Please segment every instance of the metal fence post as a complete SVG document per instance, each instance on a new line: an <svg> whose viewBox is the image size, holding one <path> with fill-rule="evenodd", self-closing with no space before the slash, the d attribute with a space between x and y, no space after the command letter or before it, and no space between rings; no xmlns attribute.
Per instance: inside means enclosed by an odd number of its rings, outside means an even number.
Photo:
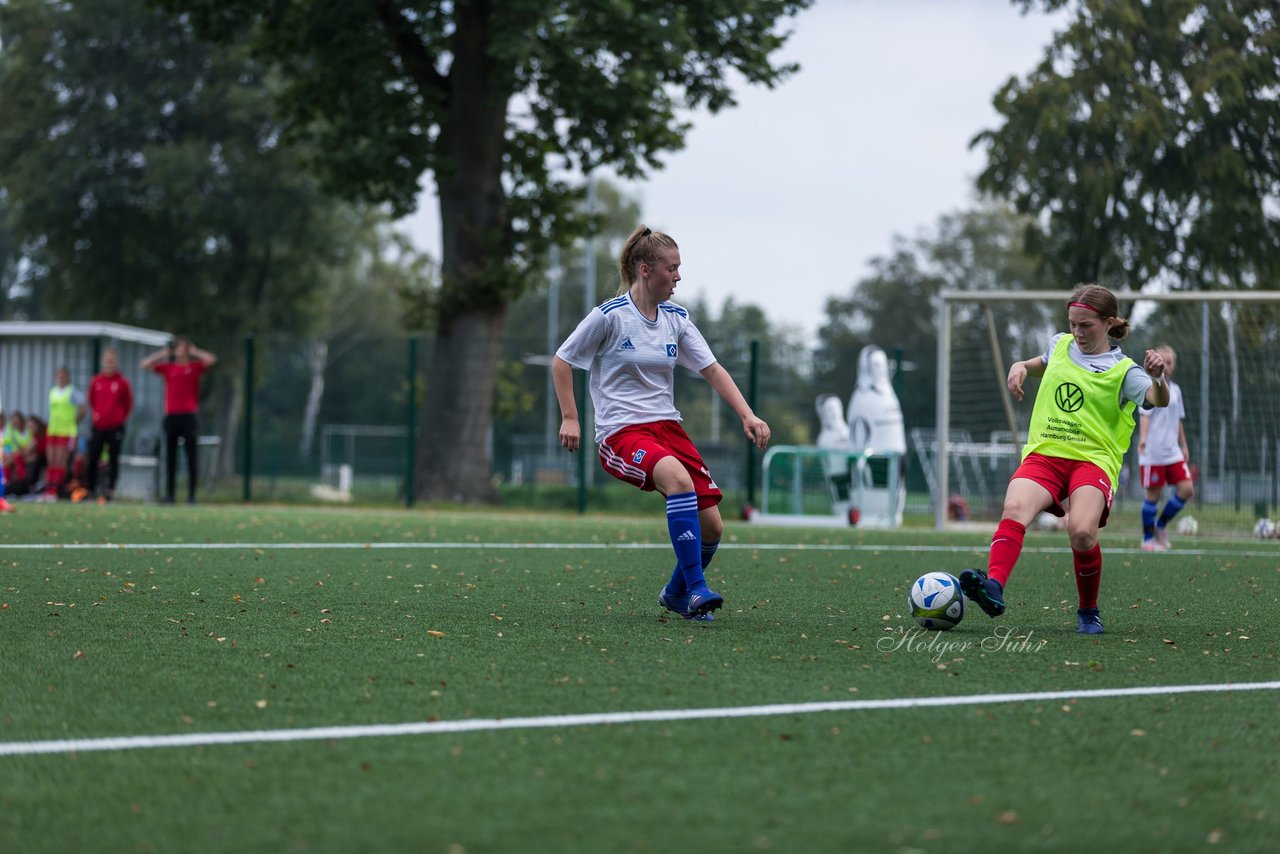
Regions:
<svg viewBox="0 0 1280 854"><path fill-rule="evenodd" d="M578 483L577 498L577 510L579 514L584 514L586 510L587 497L586 492L586 448L589 442L594 448L593 437L588 437L587 430L586 399L588 394L586 381L587 377L587 371L577 371L575 379L578 390L576 394L578 400L582 402L579 408L580 441L577 462Z"/></svg>
<svg viewBox="0 0 1280 854"><path fill-rule="evenodd" d="M416 384L417 362L417 338L411 336L408 340L408 362L407 379L408 383L407 404L407 430L405 508L412 508L415 499L416 437Z"/></svg>
<svg viewBox="0 0 1280 854"><path fill-rule="evenodd" d="M254 336L250 334L244 338L244 358L245 362L244 385L245 404L244 409L244 429L243 446L244 444L242 499L245 503L250 503L252 499L253 441L254 362Z"/></svg>
<svg viewBox="0 0 1280 854"><path fill-rule="evenodd" d="M750 344L750 359L747 402L754 412L757 404L759 357L759 340L753 340ZM746 504L753 507L755 500L755 446L749 439L746 444Z"/></svg>

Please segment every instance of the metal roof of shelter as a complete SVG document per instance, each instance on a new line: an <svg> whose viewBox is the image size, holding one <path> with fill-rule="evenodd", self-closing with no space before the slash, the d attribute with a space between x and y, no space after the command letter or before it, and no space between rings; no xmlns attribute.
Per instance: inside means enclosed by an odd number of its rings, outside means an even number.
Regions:
<svg viewBox="0 0 1280 854"><path fill-rule="evenodd" d="M172 337L169 333L114 323L89 322L37 321L32 322L10 321L0 323L0 337L33 337L56 338L81 337L103 338L121 342L133 342L158 347L167 345Z"/></svg>

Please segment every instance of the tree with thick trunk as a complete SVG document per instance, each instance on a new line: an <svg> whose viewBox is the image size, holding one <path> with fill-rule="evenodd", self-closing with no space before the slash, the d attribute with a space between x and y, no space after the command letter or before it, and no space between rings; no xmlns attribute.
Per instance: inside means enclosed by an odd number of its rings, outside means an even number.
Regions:
<svg viewBox="0 0 1280 854"><path fill-rule="evenodd" d="M353 198L389 203L396 214L412 211L423 175L430 172L438 192L442 229L441 286L433 301L436 332L421 423L417 490L423 499L486 501L494 499L487 442L507 307L534 279L552 243L566 243L590 225L578 204L582 193L567 177L607 165L629 179L660 165L660 154L681 148L688 127L677 111L705 107L714 111L733 104L730 75L751 84L777 85L796 67L771 61L788 36L779 25L813 0L720 0L716 3L648 2L641 9L623 0L287 0L264 5L256 0L157 0L159 5L188 15L202 33L225 39L250 29L257 55L278 63L285 86L281 106L292 133L310 139L329 184Z"/></svg>

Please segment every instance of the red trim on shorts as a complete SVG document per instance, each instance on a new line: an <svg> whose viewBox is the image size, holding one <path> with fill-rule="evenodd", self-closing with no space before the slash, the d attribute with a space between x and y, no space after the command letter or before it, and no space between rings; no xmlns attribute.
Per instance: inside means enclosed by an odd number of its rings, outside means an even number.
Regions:
<svg viewBox="0 0 1280 854"><path fill-rule="evenodd" d="M74 436L47 435L47 447L61 447L70 448L75 438Z"/></svg>
<svg viewBox="0 0 1280 854"><path fill-rule="evenodd" d="M1029 479L1041 486L1050 494L1053 502L1046 511L1058 517L1064 517L1067 513L1061 503L1079 488L1092 485L1104 494L1105 505L1099 521L1099 528L1105 527L1114 497L1114 488L1107 473L1096 464L1089 461L1053 457L1037 453L1031 453L1025 458L1011 477Z"/></svg>
<svg viewBox="0 0 1280 854"><path fill-rule="evenodd" d="M659 461L669 456L677 458L690 475L697 497L699 510L718 505L723 500L723 494L711 477L706 465L696 447L678 422L668 420L626 426L607 436L600 444L598 453L602 469L610 475L645 491L655 491L653 471Z"/></svg>
<svg viewBox="0 0 1280 854"><path fill-rule="evenodd" d="M1166 485L1175 485L1192 479L1190 471L1185 460L1179 462L1161 465L1146 465L1140 466L1140 481L1144 489L1159 489Z"/></svg>

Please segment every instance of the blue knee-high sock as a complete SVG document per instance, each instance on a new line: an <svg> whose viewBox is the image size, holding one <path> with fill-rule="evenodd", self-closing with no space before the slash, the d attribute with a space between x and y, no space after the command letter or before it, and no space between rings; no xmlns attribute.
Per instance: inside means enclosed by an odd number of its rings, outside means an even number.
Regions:
<svg viewBox="0 0 1280 854"><path fill-rule="evenodd" d="M713 542L708 542L704 540L701 547L701 568L705 571L713 559L720 543L718 540Z"/></svg>
<svg viewBox="0 0 1280 854"><path fill-rule="evenodd" d="M687 594L687 590L681 565L678 561L672 572L671 578L668 584L668 590L674 595L678 596ZM701 566L704 572L713 559L720 543L719 541L709 542L703 541L701 551Z"/></svg>
<svg viewBox="0 0 1280 854"><path fill-rule="evenodd" d="M1156 524L1161 528L1166 527L1169 521L1184 507L1186 502L1175 492L1167 502Z"/></svg>
<svg viewBox="0 0 1280 854"><path fill-rule="evenodd" d="M1144 539L1151 539L1154 535L1154 531L1157 512L1157 504L1153 501L1144 500L1142 506L1142 522Z"/></svg>
<svg viewBox="0 0 1280 854"><path fill-rule="evenodd" d="M667 517L669 533L686 593L705 585L701 561L702 544L696 492L668 495L667 502Z"/></svg>

